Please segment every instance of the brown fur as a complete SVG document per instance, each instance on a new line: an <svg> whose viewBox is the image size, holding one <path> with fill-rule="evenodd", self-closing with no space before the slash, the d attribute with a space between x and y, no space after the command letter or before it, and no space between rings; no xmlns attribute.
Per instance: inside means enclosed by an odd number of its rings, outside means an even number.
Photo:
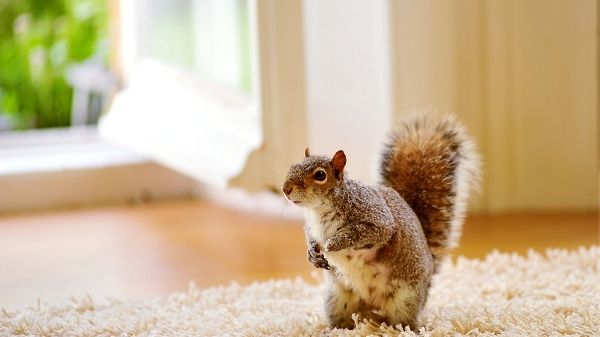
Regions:
<svg viewBox="0 0 600 337"><path fill-rule="evenodd" d="M472 141L458 122L452 116L447 116L438 122L433 122L423 115L414 115L391 138L384 152L381 165L381 174L385 184L395 189L410 206L419 219L437 266L451 249L455 247L460 236L468 192L478 182L480 166L478 157Z"/></svg>

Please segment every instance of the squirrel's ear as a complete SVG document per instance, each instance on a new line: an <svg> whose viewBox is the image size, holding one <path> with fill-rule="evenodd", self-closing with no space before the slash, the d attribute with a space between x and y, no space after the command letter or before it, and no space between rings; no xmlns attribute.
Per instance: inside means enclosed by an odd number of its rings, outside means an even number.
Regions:
<svg viewBox="0 0 600 337"><path fill-rule="evenodd" d="M343 150L338 150L334 155L331 160L331 163L335 171L336 178L337 177L339 177L339 174L342 173L344 168L346 164L346 156Z"/></svg>
<svg viewBox="0 0 600 337"><path fill-rule="evenodd" d="M304 153L305 155L305 157L309 157L310 155L310 151L308 147L307 146Z"/></svg>

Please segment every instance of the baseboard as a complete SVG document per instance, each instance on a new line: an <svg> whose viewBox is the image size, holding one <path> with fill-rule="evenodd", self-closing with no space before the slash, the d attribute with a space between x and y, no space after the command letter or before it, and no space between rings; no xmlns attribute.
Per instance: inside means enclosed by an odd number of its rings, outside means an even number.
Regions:
<svg viewBox="0 0 600 337"><path fill-rule="evenodd" d="M146 157L124 148L101 139L94 127L85 127L15 132L0 135L0 213L48 208L88 206L109 203L133 203L153 200L190 197L198 182L158 164Z"/></svg>

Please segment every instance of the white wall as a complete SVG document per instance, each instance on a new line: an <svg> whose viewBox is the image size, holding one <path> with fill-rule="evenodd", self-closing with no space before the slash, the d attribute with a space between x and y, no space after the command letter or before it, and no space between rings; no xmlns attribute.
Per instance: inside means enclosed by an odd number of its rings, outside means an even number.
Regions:
<svg viewBox="0 0 600 337"><path fill-rule="evenodd" d="M454 112L464 122L475 139L484 160L483 190L471 209L490 212L546 211L590 211L598 208L597 124L598 112L597 1L527 0L486 1L472 0L445 2L434 0L410 1L391 1L394 98L395 117L399 118L410 109L430 107L437 110Z"/></svg>
<svg viewBox="0 0 600 337"><path fill-rule="evenodd" d="M389 25L388 2L383 0L372 1L344 0L321 1L317 0L304 0L304 26L309 146L312 152L331 155L339 149L344 149L348 158L347 169L351 177L365 181L374 182L378 180L376 175L380 146L390 128L391 113L389 45Z"/></svg>

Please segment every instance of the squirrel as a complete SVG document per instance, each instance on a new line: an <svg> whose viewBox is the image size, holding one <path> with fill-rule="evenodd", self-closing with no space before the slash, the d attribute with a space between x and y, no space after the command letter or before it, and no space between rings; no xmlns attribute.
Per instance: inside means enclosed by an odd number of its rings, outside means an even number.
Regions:
<svg viewBox="0 0 600 337"><path fill-rule="evenodd" d="M301 162L291 166L283 187L284 196L305 210L305 231L308 248L308 260L316 267L326 270L324 305L328 323L331 328L354 328L352 315L395 326L407 326L416 332L419 315L426 302L432 278L459 239L469 193L477 185L480 175L480 160L474 144L462 125L451 114L433 121L429 116L416 114L404 122L386 143L380 164L381 184L372 186L348 178L345 171L346 155L341 149L331 157L310 154L308 147Z"/></svg>

